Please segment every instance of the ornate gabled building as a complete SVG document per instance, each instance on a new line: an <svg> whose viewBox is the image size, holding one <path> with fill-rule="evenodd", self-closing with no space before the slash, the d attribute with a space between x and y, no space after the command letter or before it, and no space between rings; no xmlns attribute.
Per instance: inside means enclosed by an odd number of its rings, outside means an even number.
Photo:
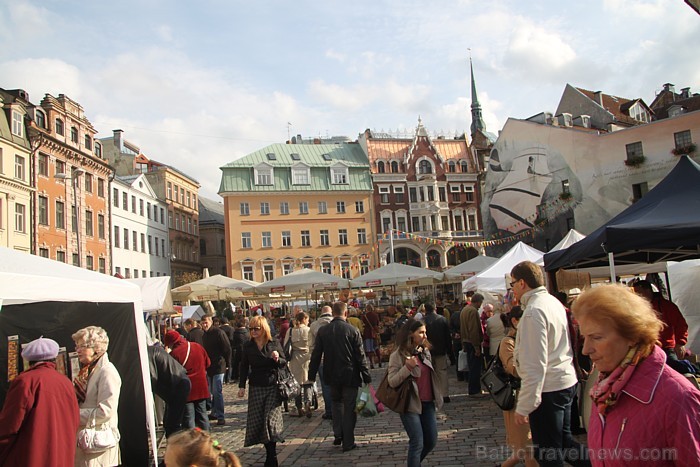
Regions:
<svg viewBox="0 0 700 467"><path fill-rule="evenodd" d="M479 254L477 248L467 244L483 240L479 210L479 165L464 137L452 139L431 138L419 118L413 138L395 138L388 135L374 134L368 129L360 136L359 142L368 155L374 188L373 203L375 207L374 221L377 229L378 254L380 263L392 262L391 246L393 242L393 261L438 270L460 263Z"/></svg>
<svg viewBox="0 0 700 467"><path fill-rule="evenodd" d="M691 92L689 87L682 88L679 93L675 93L675 86L670 83L665 83L661 91L655 96L650 106L654 113L654 120L658 120L666 118L675 117L685 113L692 112L700 109L700 94Z"/></svg>
<svg viewBox="0 0 700 467"><path fill-rule="evenodd" d="M351 278L369 270L373 227L373 215L372 184L366 155L357 143L340 143L336 144L272 144L223 166L219 193L224 199L224 208L228 274L231 278L266 281L301 268L309 268L331 274Z"/></svg>

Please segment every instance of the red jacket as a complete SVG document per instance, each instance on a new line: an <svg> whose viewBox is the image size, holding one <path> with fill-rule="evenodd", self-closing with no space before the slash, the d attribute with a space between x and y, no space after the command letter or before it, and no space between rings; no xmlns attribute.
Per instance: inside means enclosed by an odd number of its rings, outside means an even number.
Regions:
<svg viewBox="0 0 700 467"><path fill-rule="evenodd" d="M623 389L616 405L612 407L604 419L599 415L595 404L591 413L588 434L588 447L592 465L609 467L684 466L700 466L700 393L687 379L666 365L666 354L659 348L655 346L652 354L640 363Z"/></svg>
<svg viewBox="0 0 700 467"><path fill-rule="evenodd" d="M196 401L209 398L210 396L207 378L207 369L210 365L210 360L206 351L201 345L195 342L186 341L182 336L177 341L172 344L170 355L183 365L191 382L191 388L188 402ZM189 357L188 354L188 343L189 345Z"/></svg>
<svg viewBox="0 0 700 467"><path fill-rule="evenodd" d="M688 336L688 326L678 307L672 302L664 298L659 294L654 294L651 303L658 316L666 326L660 331L659 340L663 349L672 348L681 345L686 345Z"/></svg>
<svg viewBox="0 0 700 467"><path fill-rule="evenodd" d="M54 466L61 467L75 465L76 435L79 425L79 409L73 386L68 378L56 371L55 363L43 362L37 364L14 379L10 385L0 417L0 465L30 467Z"/></svg>

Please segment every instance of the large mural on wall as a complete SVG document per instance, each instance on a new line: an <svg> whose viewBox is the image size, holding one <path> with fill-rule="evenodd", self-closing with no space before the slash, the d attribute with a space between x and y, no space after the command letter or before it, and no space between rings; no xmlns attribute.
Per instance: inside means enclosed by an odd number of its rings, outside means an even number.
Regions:
<svg viewBox="0 0 700 467"><path fill-rule="evenodd" d="M598 134L595 130L557 127L523 120L509 119L500 134L491 153L483 188L481 209L485 238L496 241L487 243L487 254L499 257L519 240L547 252L573 228L587 235L630 205L639 194L635 189L649 190L668 173L678 160L672 153L674 133L683 128L690 128L692 133L700 136L700 111L683 117L684 121L661 121L608 134ZM625 165L627 144L641 142L646 160L638 168Z"/></svg>

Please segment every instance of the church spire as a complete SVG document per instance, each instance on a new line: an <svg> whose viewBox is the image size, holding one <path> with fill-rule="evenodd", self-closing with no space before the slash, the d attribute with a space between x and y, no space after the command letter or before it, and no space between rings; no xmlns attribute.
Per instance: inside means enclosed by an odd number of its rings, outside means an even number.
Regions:
<svg viewBox="0 0 700 467"><path fill-rule="evenodd" d="M471 82L471 96L472 100L471 107L471 111L472 121L470 129L472 138L473 139L477 131L485 131L486 127L484 122L482 118L482 114L481 107L479 103L477 94L472 61L470 56Z"/></svg>

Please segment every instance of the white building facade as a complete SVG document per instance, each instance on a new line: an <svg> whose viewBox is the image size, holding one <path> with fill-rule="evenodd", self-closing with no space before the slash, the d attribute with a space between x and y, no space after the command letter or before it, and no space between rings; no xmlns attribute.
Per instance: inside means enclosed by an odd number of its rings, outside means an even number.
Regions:
<svg viewBox="0 0 700 467"><path fill-rule="evenodd" d="M112 255L113 273L118 274L125 278L157 277L170 275L170 254L167 218L167 205L159 200L145 176L142 174L115 178L111 184L112 196L111 216L112 234Z"/></svg>

